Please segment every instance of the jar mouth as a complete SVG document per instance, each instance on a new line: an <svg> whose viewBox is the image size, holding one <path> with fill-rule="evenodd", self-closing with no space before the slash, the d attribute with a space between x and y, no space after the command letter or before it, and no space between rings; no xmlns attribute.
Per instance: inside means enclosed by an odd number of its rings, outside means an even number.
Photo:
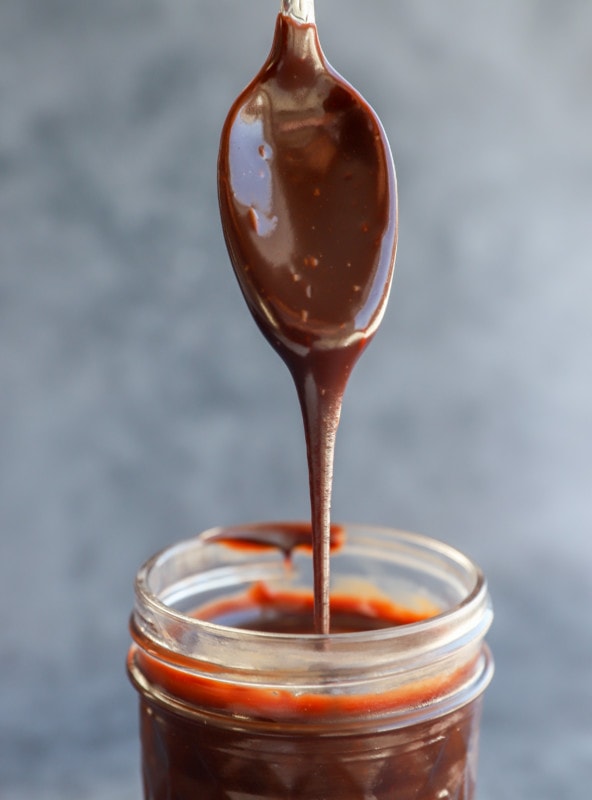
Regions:
<svg viewBox="0 0 592 800"><path fill-rule="evenodd" d="M451 647L457 649L483 638L491 623L492 615L486 580L481 570L466 556L451 546L426 536L374 526L349 524L337 527L343 534L343 543L331 557L342 570L341 558L357 565L365 558L371 571L379 566L396 566L399 571L394 582L390 573L382 580L381 590L405 596L395 598L397 602L407 603L411 594L407 584L425 588L418 600L432 603L435 611L426 618L380 629L323 634L307 633L279 633L246 629L194 616L189 612L213 598L260 579L284 581L286 573L286 549L278 545L240 552L227 543L240 533L243 543L256 534L282 531L288 526L292 529L296 523L254 523L230 528L215 528L165 549L148 560L139 571L136 580L136 602L132 629L144 642L148 640L159 650L163 647L181 655L223 663L229 649L240 643L242 664L246 671L266 671L267 652L276 672L279 654L284 653L292 668L297 668L301 657L308 659L311 653L331 666L333 674L357 668L370 647L373 664L404 669L410 660L417 662L427 650L432 661L435 649L444 657ZM306 544L301 541L291 554L291 560L307 559ZM303 531L307 527L296 522Z"/></svg>
<svg viewBox="0 0 592 800"><path fill-rule="evenodd" d="M194 611L263 582L295 588L312 586L311 526L299 523L258 523L227 528L215 528L159 552L140 569L136 582L136 600L130 626L134 641L128 657L128 673L141 693L182 713L230 714L235 723L239 717L290 720L290 725L311 725L311 713L323 730L335 723L397 726L446 714L476 699L490 683L494 665L483 639L493 617L486 581L480 569L455 548L428 537L385 528L360 525L336 526L331 562L333 576L362 594L368 589L401 605L415 607L421 613L429 606L433 613L427 618L378 629L327 634L271 632L228 625L195 616ZM237 707L229 698L248 698Z"/></svg>

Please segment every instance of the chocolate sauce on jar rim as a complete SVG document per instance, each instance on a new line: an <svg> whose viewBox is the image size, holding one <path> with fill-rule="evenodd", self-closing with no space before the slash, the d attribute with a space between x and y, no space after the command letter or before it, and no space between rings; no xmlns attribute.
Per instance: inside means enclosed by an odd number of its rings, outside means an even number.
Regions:
<svg viewBox="0 0 592 800"><path fill-rule="evenodd" d="M302 408L308 455L315 566L315 626L318 633L329 633L329 545L330 505L334 444L345 386L353 366L377 329L389 294L396 250L397 212L395 172L386 136L376 114L357 92L332 69L322 52L315 25L282 13L278 15L272 49L262 69L233 104L223 128L218 167L219 201L224 235L237 279L256 323L291 371Z"/></svg>

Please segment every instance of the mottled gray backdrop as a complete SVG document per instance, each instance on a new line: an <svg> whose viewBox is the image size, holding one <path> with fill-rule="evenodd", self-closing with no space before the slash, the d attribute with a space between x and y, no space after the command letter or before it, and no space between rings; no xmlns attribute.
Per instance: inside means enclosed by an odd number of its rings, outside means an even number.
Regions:
<svg viewBox="0 0 592 800"><path fill-rule="evenodd" d="M277 3L273 0L0 0L0 797L4 800L140 800L135 698L123 672L133 577L139 564L156 549L214 524L278 517L301 518L308 514L304 449L296 401L287 371L250 321L227 261L216 210L215 165L219 132L227 107L268 53ZM388 524L431 534L460 546L481 563L489 577L498 615L490 637L497 661L497 676L487 696L480 765L480 800L589 800L592 783L592 4L586 0L398 0L318 0L317 19L328 58L377 108L392 142L400 184L400 246L392 300L380 334L358 365L347 397L338 442L334 518Z"/></svg>

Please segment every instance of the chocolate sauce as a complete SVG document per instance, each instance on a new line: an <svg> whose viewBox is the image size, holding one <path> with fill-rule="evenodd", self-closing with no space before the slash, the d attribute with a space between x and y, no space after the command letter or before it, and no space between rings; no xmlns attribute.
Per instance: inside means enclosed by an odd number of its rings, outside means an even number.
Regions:
<svg viewBox="0 0 592 800"><path fill-rule="evenodd" d="M455 625L462 628L456 641L454 615L425 602L417 612L391 600L409 592L401 564L389 560L389 596L363 590L371 573L376 543L347 542L349 531L329 523L334 442L345 387L353 366L378 327L390 289L397 237L396 183L390 151L380 123L366 102L329 66L321 50L315 26L280 13L271 52L262 69L233 105L223 130L219 158L219 199L225 238L238 281L257 325L291 370L302 409L308 451L312 524L263 524L211 530L182 555L174 548L142 571L131 629L135 641L128 658L129 674L139 692L145 800L248 798L259 800L367 800L472 799L481 693L489 676L487 654L469 634L465 615ZM329 592L329 552L334 551L334 569L346 590ZM426 573L432 581L436 569L426 549ZM314 570L313 592L309 586L311 544ZM398 636L409 622L410 638ZM289 579L291 567L306 571ZM184 612L185 591L193 604Z"/></svg>
<svg viewBox="0 0 592 800"><path fill-rule="evenodd" d="M264 582L255 582L243 593L202 605L194 610L193 615L200 620L210 621L223 626L269 633L294 634L307 636L314 633L313 614L314 597L310 591L277 591ZM363 596L332 592L330 600L331 624L331 634L351 633L385 629L422 621L438 614L442 610L436 606L425 605L420 611L395 603L391 599L379 596ZM231 546L231 540L219 540ZM245 550L244 545L235 543L241 550Z"/></svg>
<svg viewBox="0 0 592 800"><path fill-rule="evenodd" d="M214 529L207 533L203 538L205 542L210 543L214 542L239 549L243 551L249 548L256 550L281 550L288 561L296 549L312 550L312 530L310 524L297 522L270 522L268 523L255 523ZM345 533L342 526L331 524L329 534L329 547L331 551L340 548L344 542Z"/></svg>
<svg viewBox="0 0 592 800"><path fill-rule="evenodd" d="M339 727L325 727L319 736L317 719L309 719L306 729L289 725L268 726L248 725L239 717L234 725L219 726L216 719L193 720L176 708L167 708L149 699L142 701L140 716L144 757L143 770L144 796L149 800L224 800L228 798L251 798L258 800L319 800L327 798L346 800L435 800L442 798L473 800L475 782L474 771L464 766L472 761L477 744L481 701L477 700L434 721L412 724L401 730L383 729L378 723L374 730L344 736Z"/></svg>
<svg viewBox="0 0 592 800"><path fill-rule="evenodd" d="M315 577L315 629L322 633L329 633L329 554L330 506L334 445L344 391L353 366L377 329L389 294L396 249L397 227L396 180L388 143L378 118L361 96L332 69L323 55L314 24L301 24L288 15L279 14L272 49L261 71L236 100L223 127L219 160L219 200L224 235L237 279L257 325L291 370L302 410L308 454Z"/></svg>
<svg viewBox="0 0 592 800"><path fill-rule="evenodd" d="M171 652L161 653L142 640L136 630L136 642L142 647L131 656L142 676L141 719L144 795L147 800L246 798L261 800L318 800L322 798L391 800L397 798L428 800L443 797L472 800L474 793L474 763L481 705L480 697L458 708L451 707L441 716L417 722L412 712L399 726L389 722L397 707L420 708L435 695L453 692L467 680L468 669L447 676L433 686L427 681L389 692L351 693L342 687L335 694L250 682L237 685L227 680L226 672L201 663L196 673L187 659L171 660ZM311 633L311 611L277 599L266 612L265 603L253 603L254 616L240 619L240 603L234 610L232 624L245 630L298 635ZM393 608L386 616L369 616L362 603L350 598L332 611L332 623L338 633L391 628L400 612L405 623L404 609ZM222 623L227 610L214 604L210 613L198 615Z"/></svg>

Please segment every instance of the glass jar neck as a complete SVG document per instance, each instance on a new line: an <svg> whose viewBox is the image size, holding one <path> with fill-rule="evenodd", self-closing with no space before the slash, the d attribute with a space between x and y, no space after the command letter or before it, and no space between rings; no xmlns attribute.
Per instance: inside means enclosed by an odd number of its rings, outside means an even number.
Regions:
<svg viewBox="0 0 592 800"><path fill-rule="evenodd" d="M223 625L195 616L194 609L241 597L254 585L287 586L296 579L294 593L302 592L299 573L308 576L310 556L300 542L291 551L287 526L257 525L228 529L216 529L155 555L138 573L131 628L135 644L130 653L129 667L133 682L145 693L157 692L161 698L187 708L197 705L221 714L230 713L238 701L243 714L257 716L263 707L265 714L310 724L308 708L315 707L319 723L358 723L362 708L367 721L386 714L392 721L429 718L465 704L483 692L492 674L491 658L482 641L493 617L485 579L477 567L452 548L424 537L388 530L345 526L339 548L332 554L334 575L342 578L368 607L385 602L383 592L393 590L393 600L402 605L431 603L437 612L419 621L378 629L324 636L261 632Z"/></svg>

